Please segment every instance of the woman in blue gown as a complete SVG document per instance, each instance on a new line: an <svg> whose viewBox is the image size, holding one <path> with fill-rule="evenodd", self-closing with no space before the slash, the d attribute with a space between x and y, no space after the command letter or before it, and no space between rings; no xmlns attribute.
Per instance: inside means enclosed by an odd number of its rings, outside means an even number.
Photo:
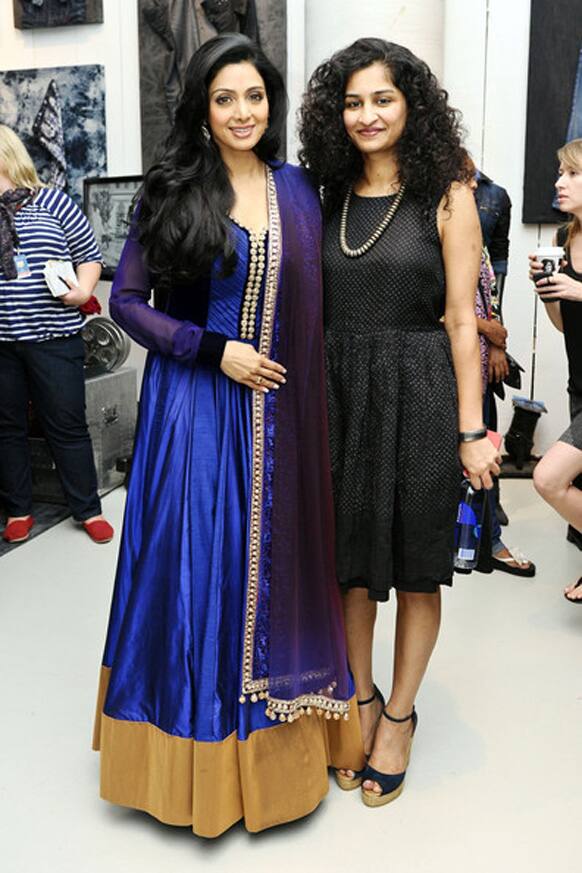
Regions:
<svg viewBox="0 0 582 873"><path fill-rule="evenodd" d="M358 718L349 718L353 703L333 561L333 522L323 383L319 199L304 171L275 160L286 103L279 73L245 36L223 35L203 45L191 59L181 102L163 157L149 172L112 289L110 312L122 327L148 350L121 546L99 692L94 746L101 750L101 795L109 801L144 810L168 824L189 825L199 836L217 836L243 817L247 829L256 831L306 815L318 805L328 788L327 766L361 768L363 757ZM148 305L152 287L168 298L164 313Z"/></svg>

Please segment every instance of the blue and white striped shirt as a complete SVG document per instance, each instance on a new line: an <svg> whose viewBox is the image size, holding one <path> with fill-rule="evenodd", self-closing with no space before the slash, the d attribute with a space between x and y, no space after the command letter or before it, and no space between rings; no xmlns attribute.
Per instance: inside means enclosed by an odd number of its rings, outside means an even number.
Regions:
<svg viewBox="0 0 582 873"><path fill-rule="evenodd" d="M0 268L0 341L42 341L78 333L86 319L77 307L67 306L51 294L42 272L48 259L72 261L74 268L83 263L103 261L92 230L85 216L68 195L57 189L43 188L15 214L15 225L19 240L19 252L26 256L31 273L31 277L8 280Z"/></svg>

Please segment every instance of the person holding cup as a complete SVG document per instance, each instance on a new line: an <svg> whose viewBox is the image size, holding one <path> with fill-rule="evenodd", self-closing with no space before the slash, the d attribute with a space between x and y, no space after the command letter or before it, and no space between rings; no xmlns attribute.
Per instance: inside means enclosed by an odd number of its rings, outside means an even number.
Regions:
<svg viewBox="0 0 582 873"><path fill-rule="evenodd" d="M571 425L538 464L534 473L534 485L542 497L577 530L582 531L582 492L572 483L582 472L582 345L579 341L582 337L582 139L574 139L559 150L559 176L556 182L557 197L560 209L572 216L570 222L558 229L552 248L538 249L535 255L530 255L530 276L535 282L535 290L543 301L550 319L556 328L564 334L569 372L568 390L570 401ZM564 596L572 602L582 604L582 576L577 582L566 587Z"/></svg>

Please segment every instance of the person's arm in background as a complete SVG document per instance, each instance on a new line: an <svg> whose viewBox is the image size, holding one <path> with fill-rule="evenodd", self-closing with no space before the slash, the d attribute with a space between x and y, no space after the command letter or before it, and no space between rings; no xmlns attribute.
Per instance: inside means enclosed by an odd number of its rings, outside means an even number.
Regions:
<svg viewBox="0 0 582 873"><path fill-rule="evenodd" d="M99 280L102 270L102 266L101 262L85 262L77 265L76 269L77 281L77 285L67 282L71 290L60 298L62 302L69 306L81 306L88 302Z"/></svg>
<svg viewBox="0 0 582 873"><path fill-rule="evenodd" d="M501 313L504 288L508 269L509 245L509 235L511 219L511 201L505 189L500 188L500 205L499 216L494 228L489 248L493 269L495 274L497 289L497 296L499 303L499 317L502 318Z"/></svg>
<svg viewBox="0 0 582 873"><path fill-rule="evenodd" d="M71 290L59 298L64 305L78 307L84 305L90 298L99 280L104 262L92 229L85 215L72 199L64 191L53 191L48 207L61 226L77 278L77 284L67 282Z"/></svg>

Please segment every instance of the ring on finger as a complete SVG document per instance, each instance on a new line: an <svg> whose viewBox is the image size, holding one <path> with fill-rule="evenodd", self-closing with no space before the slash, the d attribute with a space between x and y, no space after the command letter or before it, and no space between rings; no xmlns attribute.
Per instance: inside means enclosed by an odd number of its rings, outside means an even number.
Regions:
<svg viewBox="0 0 582 873"><path fill-rule="evenodd" d="M255 381L257 385L261 385L263 382L263 377L259 375L260 376L256 376Z"/></svg>

